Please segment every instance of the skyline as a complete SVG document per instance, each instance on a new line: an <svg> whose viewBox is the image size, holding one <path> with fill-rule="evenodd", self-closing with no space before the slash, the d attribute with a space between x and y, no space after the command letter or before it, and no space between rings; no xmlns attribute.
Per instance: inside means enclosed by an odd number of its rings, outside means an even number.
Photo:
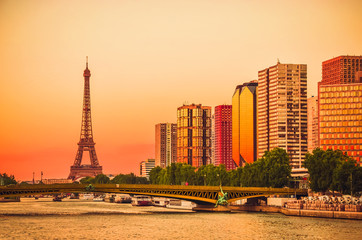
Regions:
<svg viewBox="0 0 362 240"><path fill-rule="evenodd" d="M75 156L79 139L83 93L83 71L85 67L85 56L89 56L89 68L92 74L91 81L92 117L97 154L105 173L137 173L140 162L154 157L154 125L164 122L176 123L177 108L188 102L212 107L222 104L231 104L231 98L236 86L257 79L258 71L276 64L279 57L281 63L308 64L308 97L317 95L317 82L321 80L321 62L340 55L362 55L362 33L358 31L361 20L362 4L358 1L330 1L326 4L319 1L303 5L296 0L294 5L281 1L271 3L267 1L252 2L240 1L217 2L213 1L140 1L136 2L130 1L99 3L95 1L79 1L63 4L53 1L1 1L0 6L0 61L1 67L0 109L2 116L0 123L0 169L22 180L32 179L32 172L44 171L44 178L66 178Z"/></svg>

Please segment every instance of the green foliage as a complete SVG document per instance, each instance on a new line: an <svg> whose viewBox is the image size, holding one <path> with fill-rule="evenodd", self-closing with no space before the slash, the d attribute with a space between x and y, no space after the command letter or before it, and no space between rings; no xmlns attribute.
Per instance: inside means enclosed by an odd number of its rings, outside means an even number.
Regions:
<svg viewBox="0 0 362 240"><path fill-rule="evenodd" d="M14 176L12 175L9 176L5 173L1 174L0 175L0 185L4 185L17 184L17 181L16 181Z"/></svg>
<svg viewBox="0 0 362 240"><path fill-rule="evenodd" d="M148 184L148 182L147 178L143 177L138 177L133 173L129 173L131 174L120 174L114 177L110 182L110 183L119 184Z"/></svg>
<svg viewBox="0 0 362 240"><path fill-rule="evenodd" d="M241 178L241 185L245 187L271 187L278 188L282 187L287 186L289 181L291 170L289 163L289 159L287 154L285 150L280 148L276 148L269 152L267 150L263 157L255 162L251 164L246 164L242 171Z"/></svg>
<svg viewBox="0 0 362 240"><path fill-rule="evenodd" d="M95 178L88 176L83 178L80 180L81 185L82 184L94 184L95 182Z"/></svg>
<svg viewBox="0 0 362 240"><path fill-rule="evenodd" d="M348 162L351 158L341 152L343 151L329 149L325 151L317 147L312 154L307 153L306 158L304 162L304 166L308 169L309 174L310 186L313 191L320 192L324 192L330 189L343 189L346 187L344 182L346 181L345 173L343 172L350 170L350 161L347 165L341 166L344 162Z"/></svg>
<svg viewBox="0 0 362 240"><path fill-rule="evenodd" d="M120 174L116 176L111 180L106 175L102 174L97 175L95 178L90 177L86 177L80 180L80 183L85 184L106 184L110 183L115 184L148 184L148 182L147 178L143 177L138 177L133 173L129 173L131 174Z"/></svg>
<svg viewBox="0 0 362 240"><path fill-rule="evenodd" d="M358 192L362 191L362 171L361 167L357 166L357 162L353 159L350 158L345 161L342 161L342 163L338 164L333 173L333 180L331 186L331 190L336 190L344 194L349 194Z"/></svg>
<svg viewBox="0 0 362 240"><path fill-rule="evenodd" d="M229 173L230 182L230 186L239 187L241 186L241 179L243 168L238 168L235 170L231 170Z"/></svg>
<svg viewBox="0 0 362 240"><path fill-rule="evenodd" d="M230 173L226 169L224 165L221 165L217 167L211 164L210 165L202 166L196 171L196 168L186 164L178 163L172 163L171 165L163 169L160 167L156 167L151 170L150 175L150 180L152 184L175 185L183 185L187 183L189 185L198 185L217 186L221 184L224 185L230 185ZM238 184L241 180L233 180ZM236 178L240 175L235 175Z"/></svg>
<svg viewBox="0 0 362 240"><path fill-rule="evenodd" d="M96 184L106 184L110 183L110 181L109 177L105 176L107 175L101 174L99 174L95 177L94 182Z"/></svg>
<svg viewBox="0 0 362 240"><path fill-rule="evenodd" d="M151 170L149 174L150 183L153 184L159 184L158 181L159 176L161 171L162 171L162 168L159 166L156 167L152 169Z"/></svg>

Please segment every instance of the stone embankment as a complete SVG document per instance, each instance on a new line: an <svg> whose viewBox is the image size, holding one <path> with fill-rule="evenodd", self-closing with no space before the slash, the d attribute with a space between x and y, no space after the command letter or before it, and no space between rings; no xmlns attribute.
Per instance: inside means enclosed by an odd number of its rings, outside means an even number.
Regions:
<svg viewBox="0 0 362 240"><path fill-rule="evenodd" d="M285 207L271 206L263 205L259 206L249 205L229 206L230 209L234 211L262 212L277 213L281 213L285 215L291 216L310 217L331 218L342 219L347 219L362 220L362 214L361 209L362 209L361 205L357 205L349 204L351 205L341 204L330 204L317 201L313 203L307 203L302 200L291 200L293 201L288 201Z"/></svg>

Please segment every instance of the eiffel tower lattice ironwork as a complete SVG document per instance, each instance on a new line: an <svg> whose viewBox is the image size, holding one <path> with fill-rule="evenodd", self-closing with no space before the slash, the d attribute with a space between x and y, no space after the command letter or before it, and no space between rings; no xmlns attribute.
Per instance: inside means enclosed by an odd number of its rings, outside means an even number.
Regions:
<svg viewBox="0 0 362 240"><path fill-rule="evenodd" d="M90 71L88 68L88 58L87 56L86 67L83 74L84 78L84 95L83 102L82 119L80 139L77 152L73 166L70 167L70 173L68 179L73 179L73 180L88 176L94 177L95 176L102 173L102 168L99 164L95 149L95 144L93 138L91 115L90 87ZM90 165L81 164L83 156L84 151L88 151L90 158Z"/></svg>

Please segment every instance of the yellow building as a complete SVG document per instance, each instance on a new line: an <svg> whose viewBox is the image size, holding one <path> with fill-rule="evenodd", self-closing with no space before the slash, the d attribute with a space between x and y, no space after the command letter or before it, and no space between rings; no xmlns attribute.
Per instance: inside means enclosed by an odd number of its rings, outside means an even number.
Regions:
<svg viewBox="0 0 362 240"><path fill-rule="evenodd" d="M242 166L246 163L251 163L257 160L257 89L258 83L253 81L254 82L245 83L236 87L232 100L232 157L234 161L237 166Z"/></svg>
<svg viewBox="0 0 362 240"><path fill-rule="evenodd" d="M191 165L195 167L199 167L203 165L211 164L211 107L192 104L193 105L185 105L178 108L177 113L177 162L182 163L186 163Z"/></svg>

